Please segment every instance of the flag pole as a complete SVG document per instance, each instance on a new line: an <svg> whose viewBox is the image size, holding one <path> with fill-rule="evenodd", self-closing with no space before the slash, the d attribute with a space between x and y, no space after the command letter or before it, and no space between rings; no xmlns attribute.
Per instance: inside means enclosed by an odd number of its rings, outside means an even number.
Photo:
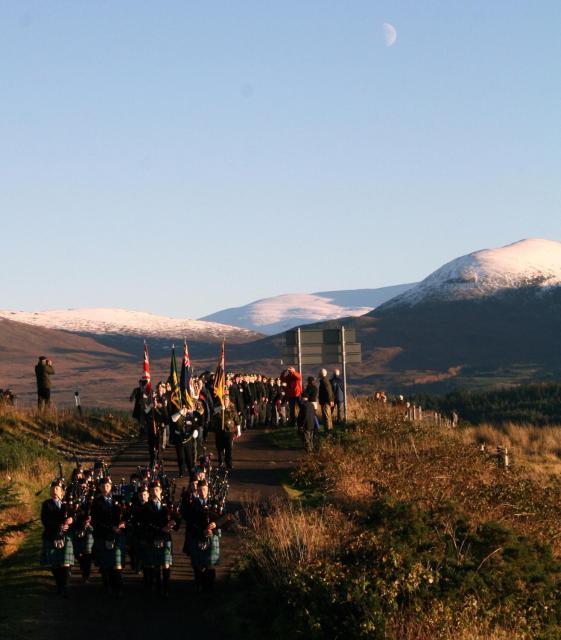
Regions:
<svg viewBox="0 0 561 640"><path fill-rule="evenodd" d="M222 353L224 357L223 377L222 386L222 417L221 415L222 423L222 432L224 432L225 420L225 399L226 379L225 356L225 339L223 336L222 349Z"/></svg>

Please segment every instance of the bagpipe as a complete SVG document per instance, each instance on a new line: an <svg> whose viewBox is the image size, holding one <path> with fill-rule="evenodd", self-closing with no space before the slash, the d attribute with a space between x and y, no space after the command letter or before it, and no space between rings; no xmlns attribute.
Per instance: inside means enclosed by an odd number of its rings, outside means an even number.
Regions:
<svg viewBox="0 0 561 640"><path fill-rule="evenodd" d="M229 488L229 471L221 466L216 468L211 468L207 481L209 488L209 499L208 497L209 510L218 518L224 516Z"/></svg>
<svg viewBox="0 0 561 640"><path fill-rule="evenodd" d="M168 522L168 528L178 529L181 519L181 511L180 502L176 500L176 486L175 479L173 479L167 489L164 489L163 494L163 506L166 510Z"/></svg>

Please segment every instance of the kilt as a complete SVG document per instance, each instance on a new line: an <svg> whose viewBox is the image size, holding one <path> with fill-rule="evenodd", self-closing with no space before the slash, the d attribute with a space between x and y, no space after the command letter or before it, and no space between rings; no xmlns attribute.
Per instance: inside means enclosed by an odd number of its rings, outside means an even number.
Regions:
<svg viewBox="0 0 561 640"><path fill-rule="evenodd" d="M206 538L202 539L194 536L189 538L189 553L193 567L203 567L208 568L218 564L220 556L220 530L216 529L209 539Z"/></svg>
<svg viewBox="0 0 561 640"><path fill-rule="evenodd" d="M94 543L93 532L90 530L86 530L82 535L74 534L74 545L75 555L78 557L91 554L93 547Z"/></svg>
<svg viewBox="0 0 561 640"><path fill-rule="evenodd" d="M144 566L150 566L148 562L150 549L149 548L149 543L144 539L133 536L130 545L131 553L131 557L134 561L133 569L136 571L140 571Z"/></svg>
<svg viewBox="0 0 561 640"><path fill-rule="evenodd" d="M102 570L122 569L125 563L125 552L126 544L124 535L117 534L114 539L107 540L102 538L94 539L92 551L95 564Z"/></svg>
<svg viewBox="0 0 561 640"><path fill-rule="evenodd" d="M168 567L172 565L172 543L171 539L157 538L155 540L147 542L146 541L144 562L146 566L153 567L158 567L163 566Z"/></svg>
<svg viewBox="0 0 561 640"><path fill-rule="evenodd" d="M64 536L59 539L63 541L61 548L56 548L54 540L44 539L43 540L40 562L43 565L49 566L53 568L57 568L65 566L70 566L74 564L74 552L71 536Z"/></svg>

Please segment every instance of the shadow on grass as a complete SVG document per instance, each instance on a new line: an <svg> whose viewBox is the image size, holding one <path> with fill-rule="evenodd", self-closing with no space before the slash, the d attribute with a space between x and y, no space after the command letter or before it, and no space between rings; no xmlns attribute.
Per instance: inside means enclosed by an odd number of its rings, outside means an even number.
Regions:
<svg viewBox="0 0 561 640"><path fill-rule="evenodd" d="M45 596L50 586L50 575L47 570L39 566L39 551L41 547L41 528L37 526L31 530L19 550L0 562L0 637L6 640L27 640L38 637L39 629L48 621Z"/></svg>

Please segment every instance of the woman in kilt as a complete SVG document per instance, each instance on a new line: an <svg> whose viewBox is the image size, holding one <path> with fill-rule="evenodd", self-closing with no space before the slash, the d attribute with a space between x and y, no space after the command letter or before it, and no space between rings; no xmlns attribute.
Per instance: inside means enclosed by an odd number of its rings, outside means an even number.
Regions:
<svg viewBox="0 0 561 640"><path fill-rule="evenodd" d="M91 516L92 520L94 541L93 548L94 561L100 570L105 588L119 597L122 595L122 569L124 565L126 544L125 535L126 517L124 511L124 505L120 504L112 495L112 481L110 477L106 476L100 480L100 493L93 501Z"/></svg>
<svg viewBox="0 0 561 640"><path fill-rule="evenodd" d="M61 478L52 482L50 490L51 498L43 502L41 512L41 519L44 529L42 536L43 543L41 557L41 564L49 566L55 580L57 594L67 597L67 585L71 567L74 562L74 557L71 530L73 520L68 513L67 506L63 501L65 493L64 482Z"/></svg>
<svg viewBox="0 0 561 640"><path fill-rule="evenodd" d="M173 505L162 503L162 486L160 480L154 480L150 485L150 500L144 505L142 514L145 536L147 542L145 562L145 575L147 579L147 584L150 588L155 584L166 598L169 594L169 585L171 573L172 557L172 546L171 531L180 527L175 515Z"/></svg>
<svg viewBox="0 0 561 640"><path fill-rule="evenodd" d="M188 540L190 556L195 576L195 584L198 591L212 591L215 578L215 565L219 562L220 552L219 540L220 532L217 526L217 515L209 509L208 494L208 485L206 480L198 480L197 485L197 498L192 501L188 514L188 525L190 530Z"/></svg>

